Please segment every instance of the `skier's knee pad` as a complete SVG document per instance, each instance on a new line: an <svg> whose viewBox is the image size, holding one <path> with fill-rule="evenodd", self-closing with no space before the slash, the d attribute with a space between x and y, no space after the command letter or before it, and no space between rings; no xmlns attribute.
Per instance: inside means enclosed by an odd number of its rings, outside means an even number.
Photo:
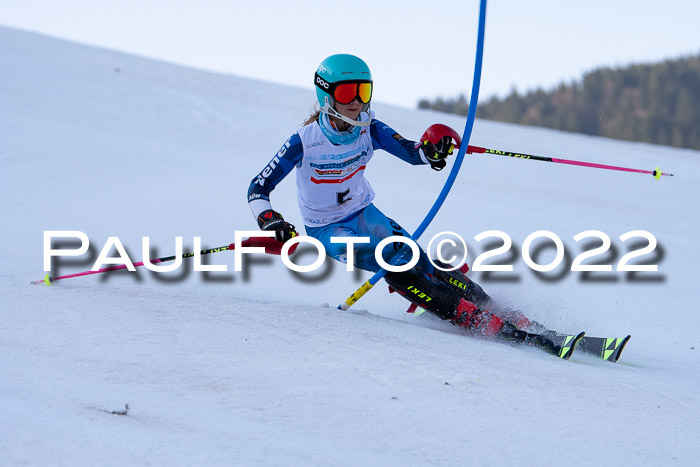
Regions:
<svg viewBox="0 0 700 467"><path fill-rule="evenodd" d="M422 273L414 270L402 272L390 272L386 274L385 279L391 287L411 302L443 319L452 319L456 314L456 310L461 298L460 294L455 290L446 284L434 280Z"/></svg>
<svg viewBox="0 0 700 467"><path fill-rule="evenodd" d="M435 277L448 284L459 292L462 298L480 307L486 307L490 304L491 299L481 286L472 280L468 278L458 270L448 271L444 271L435 267ZM435 262L442 267L449 267L449 265L440 262L436 260Z"/></svg>

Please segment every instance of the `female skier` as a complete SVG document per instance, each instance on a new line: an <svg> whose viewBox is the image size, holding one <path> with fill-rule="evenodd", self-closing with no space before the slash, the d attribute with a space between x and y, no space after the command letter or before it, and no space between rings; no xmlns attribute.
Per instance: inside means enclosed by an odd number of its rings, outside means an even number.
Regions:
<svg viewBox="0 0 700 467"><path fill-rule="evenodd" d="M324 246L329 256L341 262L347 262L347 244L330 242L332 237L370 237L370 243L355 244L354 264L358 268L374 272L381 269L374 256L375 248L382 239L395 235L410 236L399 224L386 216L372 204L374 193L363 173L376 149L381 149L413 165L427 165L438 171L445 167L447 157L454 151L450 136L441 139L437 145L427 140L417 144L404 138L387 125L376 119L370 108L373 86L370 70L363 60L353 55L340 54L328 57L319 65L314 78L319 109L307 119L303 127L288 139L266 167L252 180L248 193L249 206L261 229L275 232L277 241L285 241L297 235L294 226L284 220L283 216L271 207L270 194L279 182L295 168L299 205L307 235L318 239ZM388 284L411 302L456 325L485 336L517 339L517 327L482 309L491 306L491 300L481 287L457 271L443 271L433 266L422 250L418 264L407 272L388 272L385 277ZM386 246L381 254L387 263L402 243ZM520 322L513 321L518 328L529 325L526 317L519 315Z"/></svg>

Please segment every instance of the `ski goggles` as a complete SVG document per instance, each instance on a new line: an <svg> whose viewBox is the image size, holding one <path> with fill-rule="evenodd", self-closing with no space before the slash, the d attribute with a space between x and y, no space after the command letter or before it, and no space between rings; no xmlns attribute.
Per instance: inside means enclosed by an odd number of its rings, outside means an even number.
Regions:
<svg viewBox="0 0 700 467"><path fill-rule="evenodd" d="M316 73L315 80L315 85L331 95L337 103L344 105L350 104L355 98L359 98L361 103L366 104L370 102L373 89L373 85L372 81L346 81L335 83L328 83Z"/></svg>

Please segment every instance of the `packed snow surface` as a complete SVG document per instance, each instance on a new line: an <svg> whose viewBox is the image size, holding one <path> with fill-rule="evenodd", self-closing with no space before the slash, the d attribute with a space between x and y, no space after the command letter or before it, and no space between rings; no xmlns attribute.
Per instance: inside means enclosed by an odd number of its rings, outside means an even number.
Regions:
<svg viewBox="0 0 700 467"><path fill-rule="evenodd" d="M485 262L514 264L513 273L470 273L494 298L557 330L609 337L633 336L619 363L613 364L578 353L568 362L537 351L471 338L444 321L405 314L407 303L380 283L347 313L335 308L370 275L345 271L345 265L328 261L317 272L292 274L276 256L252 255L237 273L232 251L203 256L204 264L227 266L227 272L195 272L192 258L172 273L122 272L62 280L51 287L28 284L43 277L44 230L82 231L90 238L90 250L82 256L55 260L52 276L89 270L110 237L119 237L133 262L142 261L142 237L149 237L154 258L174 254L176 237L181 236L188 252L199 236L205 249L230 244L236 231L257 229L245 200L249 182L310 113L315 92L194 70L8 29L0 29L0 151L2 199L0 369L0 465L446 465L534 463L551 465L571 462L590 465L693 464L697 461L700 349L697 285L700 165L698 152L476 120L471 145L652 170L658 165L677 176L663 178L483 155L467 155L453 191L420 243L445 230L460 234L469 245L469 261L502 241L473 239L481 232L498 229L513 238L511 252ZM411 166L380 150L366 172L377 193L375 205L412 232L421 223L448 174ZM441 122L463 131L464 117L381 105L383 83L376 82L375 116L414 141L432 123ZM566 253L561 268L538 274L526 265L520 252L529 233L547 229L562 239ZM608 251L583 263L612 264L613 272L566 272L576 256L601 244L594 238L574 242L574 235L591 229L606 233L613 243ZM624 273L615 270L623 255L648 243L640 237L623 243L618 236L636 229L652 233L659 243L654 251L629 263L659 265L658 272ZM273 192L273 206L301 229L293 175ZM530 250L541 265L555 258L551 241L540 239ZM298 264L310 264L316 256L311 252L295 255ZM53 242L56 248L76 248L76 241Z"/></svg>

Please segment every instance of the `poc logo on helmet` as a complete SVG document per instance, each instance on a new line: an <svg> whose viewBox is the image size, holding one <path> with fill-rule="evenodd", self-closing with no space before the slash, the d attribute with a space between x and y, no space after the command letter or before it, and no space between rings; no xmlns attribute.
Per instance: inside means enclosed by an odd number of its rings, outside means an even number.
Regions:
<svg viewBox="0 0 700 467"><path fill-rule="evenodd" d="M329 89L329 84L319 76L317 76L316 79L316 83L326 89Z"/></svg>

